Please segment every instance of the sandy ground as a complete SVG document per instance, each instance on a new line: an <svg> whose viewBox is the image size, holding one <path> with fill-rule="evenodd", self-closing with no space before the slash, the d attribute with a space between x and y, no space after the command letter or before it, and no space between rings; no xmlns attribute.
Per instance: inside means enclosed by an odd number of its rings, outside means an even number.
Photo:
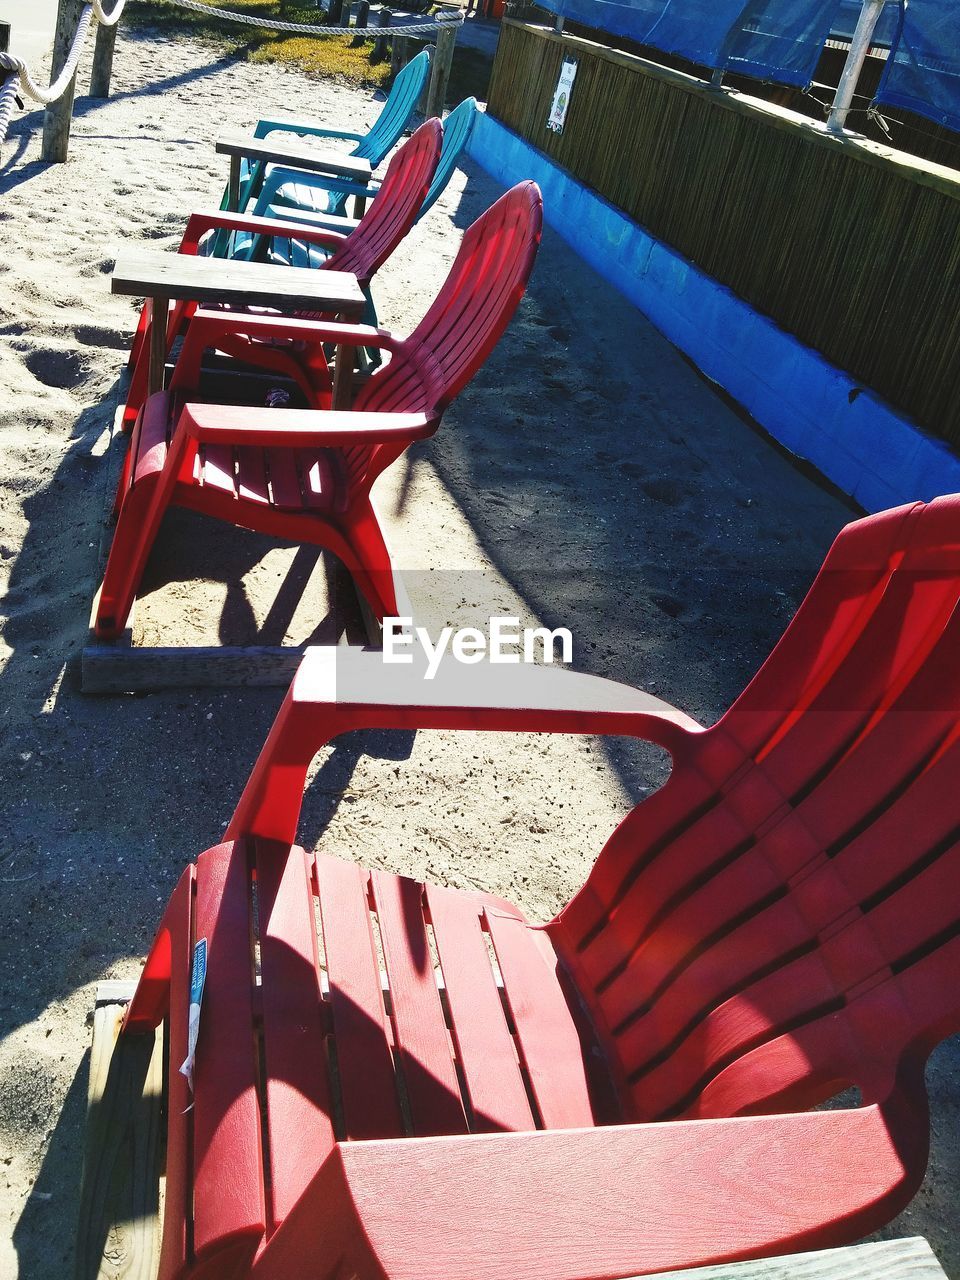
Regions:
<svg viewBox="0 0 960 1280"><path fill-rule="evenodd" d="M91 698L78 693L78 670L103 523L109 425L134 312L130 301L110 298L107 276L121 244L172 245L188 210L217 203L226 171L211 142L223 128L249 125L261 111L294 111L356 127L377 110L364 95L279 70L226 64L201 44L120 37L111 102L79 101L70 164L46 169L38 164L38 117L29 117L5 152L0 188L4 249L0 263L0 573L6 593L0 661L0 884L3 926L0 945L0 1277L59 1278L69 1266L79 1181L90 1013L98 980L135 977L163 904L183 865L222 831L280 700L280 690ZM528 297L496 354L446 417L441 433L398 465L378 492L418 611L431 620L473 621L494 609L573 630L577 667L644 685L706 722L720 714L771 647L850 510L739 418L642 318L548 232ZM302 841L393 870L494 890L544 919L577 887L618 816L662 777L663 761L620 743L430 733L345 739L321 759L303 811ZM295 572L294 552L234 531L219 531L209 553L180 526L205 593L200 622L223 636L278 628L270 595ZM465 227L497 193L488 178L470 167L396 254L377 282L382 322L407 332L433 295ZM956 1044L939 1050L930 1074L935 1155L925 1189L890 1233L925 1233L957 1277L960 1265L950 1222L959 1179ZM157 637L176 644L187 609L168 540L157 551L147 600ZM287 638L304 639L319 621L302 613L281 620Z"/></svg>

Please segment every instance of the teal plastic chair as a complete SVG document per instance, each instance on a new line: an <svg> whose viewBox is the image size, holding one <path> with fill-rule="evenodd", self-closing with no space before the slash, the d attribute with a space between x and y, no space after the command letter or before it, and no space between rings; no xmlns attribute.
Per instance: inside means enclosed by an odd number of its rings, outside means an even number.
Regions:
<svg viewBox="0 0 960 1280"><path fill-rule="evenodd" d="M329 203L332 193L344 201L351 194L365 200L376 196L380 185L379 180L363 184L277 165L271 168L258 197L253 211L258 215L291 220L348 234L357 226L358 219L345 217L337 211L331 212ZM444 137L441 157L432 183L417 216L417 221L424 217L445 189L467 146L479 113L477 99L471 96L459 104L444 120ZM298 261L289 265L309 265L308 261Z"/></svg>
<svg viewBox="0 0 960 1280"><path fill-rule="evenodd" d="M260 140L275 132L291 132L301 136L348 141L353 141L357 144L349 155L368 160L375 169L399 140L413 117L429 75L431 54L429 49L424 49L405 66L396 77L378 118L366 134L362 134L284 119L262 118L257 125L253 135ZM239 211L244 211L259 194L268 167L266 162L241 163ZM333 214L343 213L347 194L330 191L326 211ZM225 192L221 207L228 208L228 193Z"/></svg>
<svg viewBox="0 0 960 1280"><path fill-rule="evenodd" d="M271 169L252 211L255 215L290 221L343 234L351 234L360 220L326 212L325 206L330 185L340 194L372 198L380 191L379 180L367 186L289 168L275 167ZM447 186L458 163L465 151L479 112L476 99L471 96L458 105L444 121L443 145L436 173L417 215L417 222L427 213ZM324 250L297 238L272 240L268 246L261 244L261 239L246 232L232 232L213 251L218 255L241 260L262 256L275 263L300 267L319 267L325 259Z"/></svg>

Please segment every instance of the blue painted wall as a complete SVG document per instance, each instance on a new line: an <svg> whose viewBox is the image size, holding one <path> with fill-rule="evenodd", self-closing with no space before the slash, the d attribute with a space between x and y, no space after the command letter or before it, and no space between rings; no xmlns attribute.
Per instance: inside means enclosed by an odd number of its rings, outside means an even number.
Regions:
<svg viewBox="0 0 960 1280"><path fill-rule="evenodd" d="M870 512L960 489L960 459L946 444L926 435L890 406L661 242L489 115L478 118L468 151L502 185L533 177L543 190L546 221L592 266L625 295L710 378L726 390L777 440L810 463Z"/></svg>

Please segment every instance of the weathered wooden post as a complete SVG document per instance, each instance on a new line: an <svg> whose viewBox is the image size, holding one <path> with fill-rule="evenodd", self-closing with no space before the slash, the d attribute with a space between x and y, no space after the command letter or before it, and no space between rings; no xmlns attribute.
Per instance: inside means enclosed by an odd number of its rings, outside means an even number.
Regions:
<svg viewBox="0 0 960 1280"><path fill-rule="evenodd" d="M878 21L884 8L885 0L863 0L863 6L852 37L850 49L840 78L832 108L827 123L827 128L831 133L842 135L847 116L851 108L859 77Z"/></svg>
<svg viewBox="0 0 960 1280"><path fill-rule="evenodd" d="M353 26L358 32L368 28L369 12L369 5L368 0L358 0L353 6ZM363 44L365 39L363 35L358 34L351 43L356 47Z"/></svg>
<svg viewBox="0 0 960 1280"><path fill-rule="evenodd" d="M408 45L408 39L396 33L392 38L391 55L391 77L396 77L409 60Z"/></svg>
<svg viewBox="0 0 960 1280"><path fill-rule="evenodd" d="M97 99L109 99L115 45L119 22L109 26L98 24L96 34L90 82L90 97Z"/></svg>
<svg viewBox="0 0 960 1280"><path fill-rule="evenodd" d="M8 52L11 27L10 23L0 19L0 52Z"/></svg>
<svg viewBox="0 0 960 1280"><path fill-rule="evenodd" d="M343 0L331 0L328 11L328 25L334 27L344 25L343 18Z"/></svg>
<svg viewBox="0 0 960 1280"><path fill-rule="evenodd" d="M451 68L459 21L455 19L442 22L437 32L437 40L432 64L426 108L424 114L429 118L442 115Z"/></svg>
<svg viewBox="0 0 960 1280"><path fill-rule="evenodd" d="M372 60L374 64L381 62L386 58L387 48L387 35L378 35L374 43ZM384 31L391 25L392 13L390 9L384 7L379 10L377 26L379 31Z"/></svg>
<svg viewBox="0 0 960 1280"><path fill-rule="evenodd" d="M51 162L62 162L67 160L73 106L76 86L76 72L59 99L45 109L41 153L41 159ZM51 69L51 82L55 81L66 64L84 6L84 0L59 0Z"/></svg>

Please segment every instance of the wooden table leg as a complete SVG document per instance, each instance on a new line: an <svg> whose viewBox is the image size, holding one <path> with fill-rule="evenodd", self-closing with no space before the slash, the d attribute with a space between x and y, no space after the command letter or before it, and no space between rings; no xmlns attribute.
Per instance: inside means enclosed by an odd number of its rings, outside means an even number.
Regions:
<svg viewBox="0 0 960 1280"><path fill-rule="evenodd" d="M240 194L240 173L241 157L233 154L230 159L230 166L228 184L228 211L239 212Z"/></svg>
<svg viewBox="0 0 960 1280"><path fill-rule="evenodd" d="M169 299L163 296L157 296L150 299L149 348L149 361L147 395L151 395L163 389L164 376L167 352L167 328L169 313Z"/></svg>
<svg viewBox="0 0 960 1280"><path fill-rule="evenodd" d="M335 410L348 410L351 406L354 357L354 348L341 345L336 347L334 373L332 390L331 407Z"/></svg>

